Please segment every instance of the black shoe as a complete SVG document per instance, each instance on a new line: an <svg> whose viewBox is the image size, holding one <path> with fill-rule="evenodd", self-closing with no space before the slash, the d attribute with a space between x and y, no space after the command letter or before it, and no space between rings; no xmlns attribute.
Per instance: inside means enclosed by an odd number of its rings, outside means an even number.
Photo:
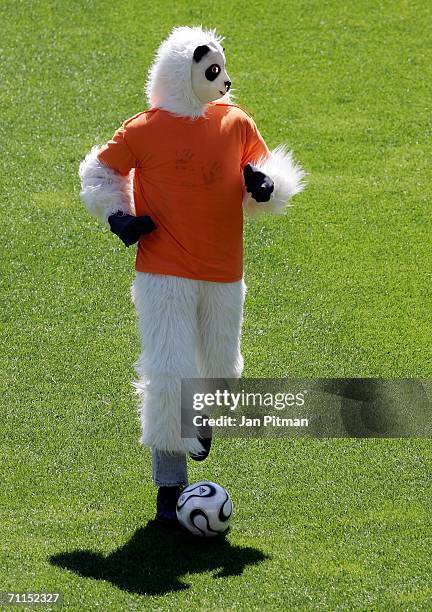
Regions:
<svg viewBox="0 0 432 612"><path fill-rule="evenodd" d="M192 460L201 461L205 460L208 456L210 452L212 441L212 428L209 424L197 426L198 433L197 438L201 445L203 446L204 450L201 454L188 453ZM207 419L207 415L203 414L204 419Z"/></svg>
<svg viewBox="0 0 432 612"><path fill-rule="evenodd" d="M178 521L176 513L176 504L181 492L181 486L162 486L158 488L157 499L157 511L155 519L158 522L168 526L174 526L178 525Z"/></svg>

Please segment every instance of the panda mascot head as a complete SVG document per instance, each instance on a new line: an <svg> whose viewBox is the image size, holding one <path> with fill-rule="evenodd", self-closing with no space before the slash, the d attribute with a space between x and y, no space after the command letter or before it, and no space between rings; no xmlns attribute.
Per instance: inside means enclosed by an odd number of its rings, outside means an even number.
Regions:
<svg viewBox="0 0 432 612"><path fill-rule="evenodd" d="M150 69L146 89L148 100L152 108L159 108L181 116L196 118L204 115L208 104L216 100L226 103L230 103L230 93L231 81L226 70L226 62L224 50L221 44L223 38L217 35L214 30L204 30L200 27L175 27L170 35L159 47L153 64Z"/></svg>

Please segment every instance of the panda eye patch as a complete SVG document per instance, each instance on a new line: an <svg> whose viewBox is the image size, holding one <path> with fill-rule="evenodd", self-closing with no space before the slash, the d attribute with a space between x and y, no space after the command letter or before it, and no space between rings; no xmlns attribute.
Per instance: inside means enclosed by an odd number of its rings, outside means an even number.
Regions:
<svg viewBox="0 0 432 612"><path fill-rule="evenodd" d="M216 79L216 78L220 73L221 69L219 65L217 64L213 64L205 70L205 75L207 79L207 80L212 81Z"/></svg>

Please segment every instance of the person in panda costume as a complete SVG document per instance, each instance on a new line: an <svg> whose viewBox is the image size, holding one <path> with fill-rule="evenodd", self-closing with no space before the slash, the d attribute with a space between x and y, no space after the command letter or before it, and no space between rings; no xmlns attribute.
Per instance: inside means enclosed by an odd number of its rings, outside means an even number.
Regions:
<svg viewBox="0 0 432 612"><path fill-rule="evenodd" d="M169 525L176 522L175 506L182 487L188 484L186 455L200 461L209 454L211 431L197 431L196 437L181 438L180 381L186 378L238 379L243 369L240 340L246 286L243 279L243 208L252 215L258 212L282 213L290 197L301 191L303 173L283 145L269 151L251 116L230 101L231 80L227 72L222 37L198 27L176 27L158 49L146 86L150 108L125 121L106 145L92 149L80 165L81 197L88 211L108 227L128 246L138 243L132 297L137 312L142 352L136 364L138 380L134 383L140 398L141 443L152 448L152 477L158 489L156 519Z"/></svg>

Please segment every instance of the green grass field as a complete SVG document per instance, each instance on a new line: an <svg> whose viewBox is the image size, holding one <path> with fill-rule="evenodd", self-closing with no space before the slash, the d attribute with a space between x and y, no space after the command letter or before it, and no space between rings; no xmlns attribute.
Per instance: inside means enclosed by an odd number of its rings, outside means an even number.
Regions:
<svg viewBox="0 0 432 612"><path fill-rule="evenodd" d="M173 26L201 24L224 33L228 67L239 103L252 114L270 147L286 141L308 173L308 187L285 218L264 218L246 223L245 236L247 296L243 339L246 377L432 377L431 328L431 109L432 56L430 43L431 5L425 0L228 2L121 2L94 0L2 0L0 4L1 198L1 444L0 591L61 591L70 610L292 610L385 610L432 609L430 516L432 447L428 439L382 440L218 440L208 462L191 466L190 481L208 477L228 487L237 513L226 542L202 542L158 530L148 522L154 515L155 489L150 480L150 453L138 446L139 424L131 383L139 350L133 307L129 299L134 254L86 213L79 199L78 163L93 144L105 142L124 119L144 109L143 86L154 51Z"/></svg>

